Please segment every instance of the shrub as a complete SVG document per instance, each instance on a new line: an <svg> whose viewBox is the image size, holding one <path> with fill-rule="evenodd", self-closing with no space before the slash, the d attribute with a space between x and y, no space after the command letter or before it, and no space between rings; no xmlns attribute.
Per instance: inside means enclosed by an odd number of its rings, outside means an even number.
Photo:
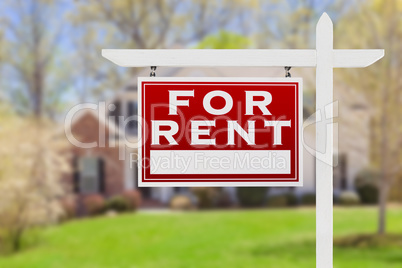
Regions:
<svg viewBox="0 0 402 268"><path fill-rule="evenodd" d="M378 184L380 176L379 172L370 169L366 169L362 171L356 176L355 182L355 186L356 190L359 195L361 202L365 204L374 204L378 202L379 192L378 188Z"/></svg>
<svg viewBox="0 0 402 268"><path fill-rule="evenodd" d="M288 204L288 197L285 195L274 195L276 196L269 197L267 203L268 206L271 207L286 207Z"/></svg>
<svg viewBox="0 0 402 268"><path fill-rule="evenodd" d="M188 196L184 195L176 195L172 197L169 204L171 209L176 210L189 210L193 209L193 204L191 200Z"/></svg>
<svg viewBox="0 0 402 268"><path fill-rule="evenodd" d="M129 210L137 210L141 205L142 199L141 192L140 192L137 190L133 190L131 191L126 191L123 193L123 197L125 198L129 205Z"/></svg>
<svg viewBox="0 0 402 268"><path fill-rule="evenodd" d="M358 188L356 188L356 190L359 196L362 203L367 204L374 204L378 203L379 193L379 191L377 187L373 185L365 185Z"/></svg>
<svg viewBox="0 0 402 268"><path fill-rule="evenodd" d="M337 247L346 248L353 248L354 250L363 249L388 248L395 247L400 248L400 245L402 245L402 235L398 234L381 234L383 235L375 234L355 234L353 235L343 236L334 239L334 243Z"/></svg>
<svg viewBox="0 0 402 268"><path fill-rule="evenodd" d="M360 203L360 199L358 195L354 192L350 191L343 191L339 196L339 204L347 206L356 205Z"/></svg>
<svg viewBox="0 0 402 268"><path fill-rule="evenodd" d="M191 192L196 196L197 200L198 207L202 209L211 208L216 206L217 204L219 193L221 190L220 188L208 187L193 187L195 188L191 188Z"/></svg>
<svg viewBox="0 0 402 268"><path fill-rule="evenodd" d="M18 252L26 243L26 234L31 235L34 229L56 223L63 217L63 210L59 199L68 193L62 179L70 171L69 164L69 153L62 153L70 150L70 144L58 134L58 125L44 118L37 119L22 117L11 111L10 107L1 102L0 113L0 213L0 251L4 250L4 253Z"/></svg>
<svg viewBox="0 0 402 268"><path fill-rule="evenodd" d="M217 205L217 207L222 208L227 208L232 206L233 204L231 197L228 192L221 190L218 196Z"/></svg>
<svg viewBox="0 0 402 268"><path fill-rule="evenodd" d="M86 196L85 195L83 202L85 210L88 215L93 216L101 214L105 211L106 205L105 207L106 203L105 200L103 196L99 194L94 194Z"/></svg>
<svg viewBox="0 0 402 268"><path fill-rule="evenodd" d="M298 204L298 200L297 196L293 193L288 193L286 194L285 194L287 198L288 206L296 206Z"/></svg>
<svg viewBox="0 0 402 268"><path fill-rule="evenodd" d="M107 210L111 210L119 212L124 212L130 210L131 205L129 200L122 195L116 195L107 200L106 205Z"/></svg>
<svg viewBox="0 0 402 268"><path fill-rule="evenodd" d="M304 205L315 205L316 203L316 197L314 193L306 193L308 194L304 194L301 199L301 203Z"/></svg>
<svg viewBox="0 0 402 268"><path fill-rule="evenodd" d="M291 193L286 193L284 194L283 194L272 196L268 198L267 205L271 207L280 207L293 206L297 205L298 201L298 200L295 194Z"/></svg>
<svg viewBox="0 0 402 268"><path fill-rule="evenodd" d="M237 190L237 195L240 205L244 207L254 207L261 206L265 203L267 192L267 188L263 187L238 187Z"/></svg>
<svg viewBox="0 0 402 268"><path fill-rule="evenodd" d="M60 200L60 204L64 213L63 214L62 220L67 220L71 219L75 217L77 212L77 201L75 197L71 196L67 197L66 197Z"/></svg>

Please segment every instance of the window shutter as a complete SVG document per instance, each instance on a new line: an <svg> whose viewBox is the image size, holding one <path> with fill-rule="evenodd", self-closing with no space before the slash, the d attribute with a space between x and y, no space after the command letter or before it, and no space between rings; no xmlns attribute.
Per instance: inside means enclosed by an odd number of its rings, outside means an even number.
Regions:
<svg viewBox="0 0 402 268"><path fill-rule="evenodd" d="M115 124L118 125L119 123L119 117L121 114L121 101L118 100L113 103L115 106L116 107L114 111L110 111L109 114L109 116L113 116L115 121Z"/></svg>
<svg viewBox="0 0 402 268"><path fill-rule="evenodd" d="M340 161L339 166L340 164L340 170L341 188L342 190L346 190L347 188L347 156L344 154L343 153L340 157Z"/></svg>
<svg viewBox="0 0 402 268"><path fill-rule="evenodd" d="M76 156L73 157L73 163L72 161L73 167L73 191L74 193L78 193L80 192L79 183L79 178L80 176L78 164L78 157Z"/></svg>
<svg viewBox="0 0 402 268"><path fill-rule="evenodd" d="M105 193L106 191L105 176L105 172L104 165L105 167L104 160L101 158L99 158L98 161L98 167L99 185L99 190L101 193Z"/></svg>
<svg viewBox="0 0 402 268"><path fill-rule="evenodd" d="M135 116L137 115L137 103L134 101L129 101L127 104L128 117ZM137 130L137 121L135 117L134 119L129 121L128 124L128 129L131 133L132 132Z"/></svg>

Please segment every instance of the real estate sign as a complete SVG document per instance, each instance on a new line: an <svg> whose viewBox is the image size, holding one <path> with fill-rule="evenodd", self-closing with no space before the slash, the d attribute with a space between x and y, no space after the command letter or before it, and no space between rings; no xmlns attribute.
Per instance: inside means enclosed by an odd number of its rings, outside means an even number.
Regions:
<svg viewBox="0 0 402 268"><path fill-rule="evenodd" d="M138 87L139 119L139 186L302 186L302 80L298 78L163 78L149 77L139 79Z"/></svg>

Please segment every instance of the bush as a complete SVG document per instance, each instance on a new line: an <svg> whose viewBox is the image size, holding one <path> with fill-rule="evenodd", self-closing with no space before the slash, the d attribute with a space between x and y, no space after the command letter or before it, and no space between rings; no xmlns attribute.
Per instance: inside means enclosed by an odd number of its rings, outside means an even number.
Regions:
<svg viewBox="0 0 402 268"><path fill-rule="evenodd" d="M378 202L379 193L378 186L380 176L379 172L369 169L367 169L362 171L356 176L355 183L355 188L359 196L362 203L367 204L374 204Z"/></svg>
<svg viewBox="0 0 402 268"><path fill-rule="evenodd" d="M220 208L227 208L232 206L233 204L231 197L228 193L222 190L219 193L217 202L216 206Z"/></svg>
<svg viewBox="0 0 402 268"><path fill-rule="evenodd" d="M217 204L218 198L221 190L220 188L208 187L193 187L195 188L191 188L191 192L196 196L197 200L198 207L201 209L205 209L215 207Z"/></svg>
<svg viewBox="0 0 402 268"><path fill-rule="evenodd" d="M287 198L288 206L296 206L298 204L298 200L297 196L293 193L288 193L286 194L285 194Z"/></svg>
<svg viewBox="0 0 402 268"><path fill-rule="evenodd" d="M131 191L126 191L123 193L123 197L125 198L129 205L129 210L137 210L141 205L142 199L141 192L140 192L137 190L133 190Z"/></svg>
<svg viewBox="0 0 402 268"><path fill-rule="evenodd" d="M296 206L298 202L298 200L295 194L291 193L286 193L284 194L272 196L268 198L267 205L270 207L281 207L292 206Z"/></svg>
<svg viewBox="0 0 402 268"><path fill-rule="evenodd" d="M75 217L77 212L77 202L76 198L72 196L68 196L68 197L63 198L60 200L60 204L64 213L63 214L62 220L67 220L71 219Z"/></svg>
<svg viewBox="0 0 402 268"><path fill-rule="evenodd" d="M107 200L106 205L107 210L112 210L118 212L124 212L130 210L131 205L129 200L122 195L116 195Z"/></svg>
<svg viewBox="0 0 402 268"><path fill-rule="evenodd" d="M106 207L105 208L106 203L104 198L102 195L98 194L94 194L86 196L85 195L83 202L85 210L88 215L93 216L101 214L104 212Z"/></svg>
<svg viewBox="0 0 402 268"><path fill-rule="evenodd" d="M362 203L367 204L374 204L378 203L379 193L379 191L377 187L372 185L365 185L358 188L356 188L356 190L359 196Z"/></svg>
<svg viewBox="0 0 402 268"><path fill-rule="evenodd" d="M228 193L223 190L222 188L214 187L193 187L195 188L191 188L191 192L196 196L198 208L202 209L215 208L217 207L224 208L228 207L232 205L232 201Z"/></svg>
<svg viewBox="0 0 402 268"><path fill-rule="evenodd" d="M343 191L339 196L339 204L347 206L356 205L360 203L360 199L358 195L354 192L350 191Z"/></svg>
<svg viewBox="0 0 402 268"><path fill-rule="evenodd" d="M270 207L284 207L288 206L288 197L285 195L277 195L268 198L267 205Z"/></svg>
<svg viewBox="0 0 402 268"><path fill-rule="evenodd" d="M375 234L356 234L335 238L334 243L337 247L346 248L353 248L354 250L365 249L388 248L394 247L399 248L402 243L402 235L398 234L381 234L383 235Z"/></svg>
<svg viewBox="0 0 402 268"><path fill-rule="evenodd" d="M174 210L190 210L194 208L193 204L191 200L188 196L184 195L176 195L174 196L173 196L169 203L170 208Z"/></svg>
<svg viewBox="0 0 402 268"><path fill-rule="evenodd" d="M304 194L301 199L301 203L304 205L315 205L316 203L316 195L313 193L306 193L308 194Z"/></svg>
<svg viewBox="0 0 402 268"><path fill-rule="evenodd" d="M238 187L237 190L237 195L240 205L244 207L253 207L262 206L265 202L266 201L267 189L266 187Z"/></svg>
<svg viewBox="0 0 402 268"><path fill-rule="evenodd" d="M69 157L70 144L58 134L57 124L44 118L36 120L26 117L19 116L15 113L9 111L9 107L0 101L0 149L0 251L7 253L17 252L26 246L26 238L31 236L34 229L57 223L63 216L63 210L59 199L68 193L62 179L69 171Z"/></svg>

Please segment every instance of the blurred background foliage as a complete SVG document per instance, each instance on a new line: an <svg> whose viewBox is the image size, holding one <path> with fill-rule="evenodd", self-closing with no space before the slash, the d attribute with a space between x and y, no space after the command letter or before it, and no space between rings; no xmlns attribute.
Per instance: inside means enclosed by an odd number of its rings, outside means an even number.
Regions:
<svg viewBox="0 0 402 268"><path fill-rule="evenodd" d="M5 0L0 3L2 10L0 17L1 32L0 41L2 75L10 79L2 80L3 98L9 100L18 111L25 114L45 115L56 118L64 113L67 106L77 101L96 100L103 98L113 90L120 88L140 70L136 68L118 68L100 57L101 48L245 48L314 48L315 23L323 11L329 12L335 23L341 17L362 4L352 1L314 1L310 0L294 1L260 1L256 0L216 1L196 0L192 1L164 0L67 1L35 0L17 1Z"/></svg>

